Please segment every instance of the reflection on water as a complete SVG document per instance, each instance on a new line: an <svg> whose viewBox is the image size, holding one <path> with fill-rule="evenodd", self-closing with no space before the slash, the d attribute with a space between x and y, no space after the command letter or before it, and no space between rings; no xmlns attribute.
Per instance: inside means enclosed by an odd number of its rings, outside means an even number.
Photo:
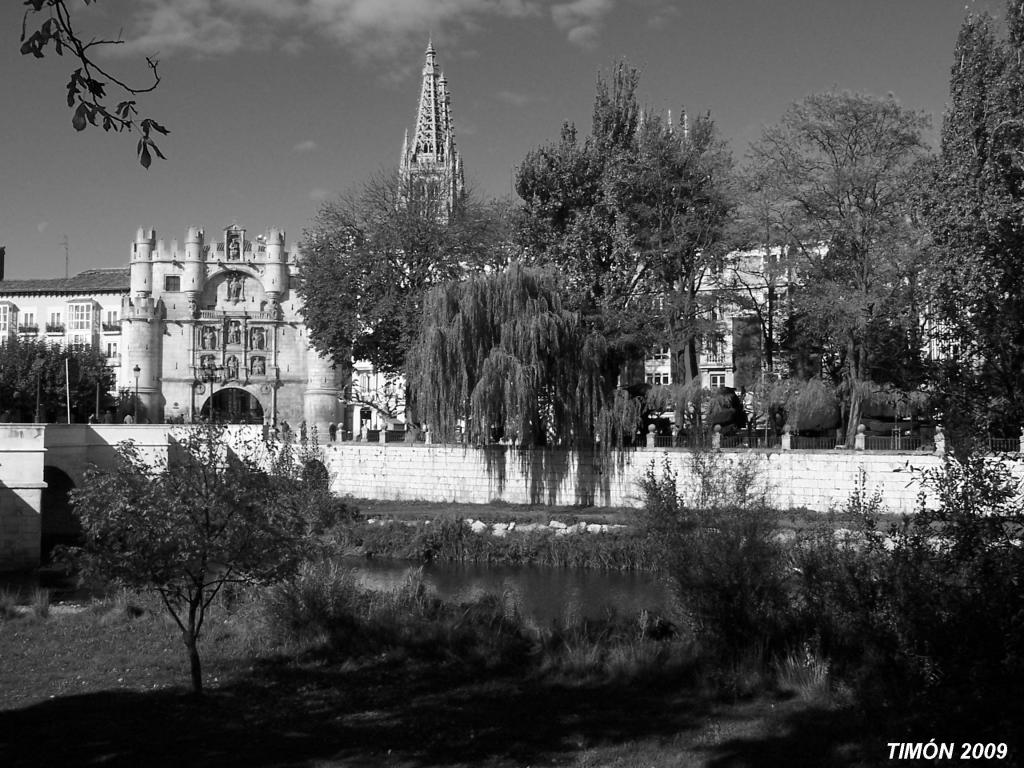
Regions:
<svg viewBox="0 0 1024 768"><path fill-rule="evenodd" d="M544 567L441 563L422 565L425 586L441 599L456 603L472 601L486 595L514 595L521 614L542 623L559 619L569 612L587 618L601 618L611 611L628 616L644 609L664 612L670 604L670 594L667 588L650 574L594 570L550 568ZM390 590L403 585L410 571L419 568L405 561L346 558L344 562L355 570L362 585L374 590Z"/></svg>

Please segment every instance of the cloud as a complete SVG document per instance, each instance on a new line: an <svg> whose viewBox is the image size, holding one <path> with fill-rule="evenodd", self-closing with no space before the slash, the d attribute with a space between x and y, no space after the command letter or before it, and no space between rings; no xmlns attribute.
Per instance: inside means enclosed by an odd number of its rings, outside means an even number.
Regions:
<svg viewBox="0 0 1024 768"><path fill-rule="evenodd" d="M310 152L316 150L318 146L315 141L308 139L295 144L292 148L292 151L301 153L304 152Z"/></svg>
<svg viewBox="0 0 1024 768"><path fill-rule="evenodd" d="M453 36L493 18L520 18L541 15L542 0L351 0L137 0L125 34L125 44L110 50L117 55L159 54L165 56L181 52L205 55L232 53L244 46L257 48L282 47L294 52L303 35L313 32L346 46L359 59L382 59L407 48L413 41L422 45L425 30L443 30Z"/></svg>
<svg viewBox="0 0 1024 768"><path fill-rule="evenodd" d="M571 43L583 47L593 47L597 42L604 19L614 8L614 0L572 0L572 2L558 3L554 4L551 9L552 20L557 28L566 33L568 39Z"/></svg>
<svg viewBox="0 0 1024 768"><path fill-rule="evenodd" d="M233 22L231 16L217 12L217 6L224 4L213 0L172 0L166 3L155 0L142 0L135 5L136 11L122 45L109 49L110 54L123 55L171 55L181 50L203 55L221 55L236 52L243 45L243 32L240 24Z"/></svg>
<svg viewBox="0 0 1024 768"><path fill-rule="evenodd" d="M440 46L504 19L548 18L574 45L594 45L608 15L619 0L570 0L562 3L543 0L136 0L126 27L125 44L111 49L113 54L158 54L165 57L183 53L207 56L229 54L241 49L275 49L296 53L311 36L322 36L347 49L357 60L384 61L414 45L422 46L425 32L433 30Z"/></svg>

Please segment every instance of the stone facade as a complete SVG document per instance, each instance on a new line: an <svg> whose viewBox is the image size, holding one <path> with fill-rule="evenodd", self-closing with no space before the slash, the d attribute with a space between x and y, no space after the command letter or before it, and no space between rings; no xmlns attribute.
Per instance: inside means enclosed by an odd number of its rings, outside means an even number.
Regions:
<svg viewBox="0 0 1024 768"><path fill-rule="evenodd" d="M175 242L167 249L152 230L139 229L131 254L131 287L122 309L123 367L137 371L139 399L150 421L178 420L195 421L210 415L211 402L217 415L234 422L265 423L297 429L302 422L324 434L340 419L338 375L331 362L311 349L300 310L301 302L295 291L298 249L284 250L284 233L274 229L250 242L241 228L231 226L215 243L207 243L202 229L189 228L182 251Z"/></svg>
<svg viewBox="0 0 1024 768"><path fill-rule="evenodd" d="M0 281L0 344L11 337L40 338L67 345L86 344L103 350L116 375L116 389L138 394L140 422L195 421L209 415L212 400L216 416L235 422L266 423L298 430L303 422L324 434L342 417L338 399L339 383L336 369L310 347L295 288L298 247L284 248L284 233L274 229L250 241L241 227L230 227L214 242L207 242L203 229L188 228L183 249L174 240L168 248L151 230L139 229L132 245L128 269L91 270L66 279Z"/></svg>

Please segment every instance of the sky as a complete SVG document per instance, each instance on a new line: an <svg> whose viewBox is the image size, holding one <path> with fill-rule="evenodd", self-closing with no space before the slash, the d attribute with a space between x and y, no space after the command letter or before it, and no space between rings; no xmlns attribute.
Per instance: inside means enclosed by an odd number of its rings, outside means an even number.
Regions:
<svg viewBox="0 0 1024 768"><path fill-rule="evenodd" d="M530 149L557 139L563 121L575 122L583 135L589 131L596 77L624 59L640 69L639 100L654 111L710 112L739 163L764 126L777 122L789 104L811 93L836 89L895 95L904 106L932 114L931 144L935 145L946 101L954 40L966 13L1002 14L1003 0L301 0L98 0L93 4L68 0L78 25L89 37L124 41L104 51L101 62L129 83L147 83L146 55L158 59L161 82L154 92L138 97L140 110L172 131L158 142L167 159L144 169L135 160L135 137L92 129L75 133L65 96L72 60L51 55L41 60L19 54L23 4L7 0L0 8L0 245L7 246L6 279L64 276L66 239L71 275L88 268L125 266L136 230L154 227L160 240L183 242L188 226L202 226L211 240L232 223L246 228L250 238L272 227L286 229L288 242L297 242L322 203L397 165L404 131L413 129L426 43L431 38L449 83L456 136L469 183L484 197L511 196L514 170Z"/></svg>

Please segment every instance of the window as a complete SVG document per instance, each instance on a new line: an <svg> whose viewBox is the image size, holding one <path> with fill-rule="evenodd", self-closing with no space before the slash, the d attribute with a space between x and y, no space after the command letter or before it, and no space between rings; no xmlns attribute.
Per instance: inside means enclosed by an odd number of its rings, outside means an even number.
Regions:
<svg viewBox="0 0 1024 768"><path fill-rule="evenodd" d="M717 389L725 386L725 373L712 373L709 375L710 387L712 389Z"/></svg>
<svg viewBox="0 0 1024 768"><path fill-rule="evenodd" d="M35 312L23 312L22 315L21 325L29 328L36 327L35 316Z"/></svg>
<svg viewBox="0 0 1024 768"><path fill-rule="evenodd" d="M16 312L9 304L0 304L0 335L6 336L12 331L16 322Z"/></svg>
<svg viewBox="0 0 1024 768"><path fill-rule="evenodd" d="M118 357L119 342L106 342L106 356L109 358Z"/></svg>
<svg viewBox="0 0 1024 768"><path fill-rule="evenodd" d="M177 275L166 275L164 281L164 290L167 292L180 292L181 288L180 287L181 278Z"/></svg>
<svg viewBox="0 0 1024 768"><path fill-rule="evenodd" d="M107 310L105 323L110 325L114 325L119 323L119 310Z"/></svg>
<svg viewBox="0 0 1024 768"><path fill-rule="evenodd" d="M58 311L57 312L51 311L49 314L49 320L46 325L46 332L64 332L64 327L62 317L62 313Z"/></svg>
<svg viewBox="0 0 1024 768"><path fill-rule="evenodd" d="M657 361L667 361L670 357L670 348L667 346L662 346L655 349L652 355L651 359Z"/></svg>
<svg viewBox="0 0 1024 768"><path fill-rule="evenodd" d="M69 310L70 330L75 331L92 331L93 307L88 304L69 304Z"/></svg>

